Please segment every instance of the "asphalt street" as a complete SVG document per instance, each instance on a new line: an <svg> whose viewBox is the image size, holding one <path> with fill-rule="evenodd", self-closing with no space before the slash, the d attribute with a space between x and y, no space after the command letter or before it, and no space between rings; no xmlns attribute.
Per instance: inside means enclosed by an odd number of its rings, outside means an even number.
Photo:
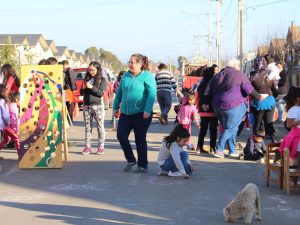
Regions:
<svg viewBox="0 0 300 225"><path fill-rule="evenodd" d="M221 159L208 155L198 155L193 151L189 151L191 161L196 169L189 179L178 177L156 176L159 169L157 158L163 137L174 129L175 112L171 106L169 125L151 124L147 135L148 147L149 173L139 174L131 172L122 172L126 162L115 132L108 131L113 126L109 123L112 113L111 109L106 111L105 119L106 141L103 155L96 155L97 141L96 143L97 133L94 122L92 154L82 156L81 151L85 148L83 118L75 118L74 126L69 128L68 133L69 140L78 142L77 146L69 149L69 161L63 163L63 169L53 169L19 170L16 149L3 149L0 154L6 159L0 161L3 170L0 174L0 223L9 225L16 224L28 225L37 224L50 225L55 224L86 224L183 224L226 224L222 211L225 206L249 183L257 184L260 192L262 221L257 221L253 218L252 224L274 225L291 224L298 224L300 219L300 192L292 191L289 197L279 188L277 183L271 182L269 187L265 187L265 164L240 160L236 158ZM244 130L237 139L241 146L240 152L251 132ZM278 140L282 139L286 133L282 125L275 125ZM196 144L199 131L196 125L192 125L192 144ZM129 137L133 147L135 149L133 132ZM173 104L177 104L177 99L173 93ZM242 224L243 220L236 220L235 224ZM159 110L157 101L153 109ZM208 132L205 142L209 144ZM276 172L270 175L276 177Z"/></svg>

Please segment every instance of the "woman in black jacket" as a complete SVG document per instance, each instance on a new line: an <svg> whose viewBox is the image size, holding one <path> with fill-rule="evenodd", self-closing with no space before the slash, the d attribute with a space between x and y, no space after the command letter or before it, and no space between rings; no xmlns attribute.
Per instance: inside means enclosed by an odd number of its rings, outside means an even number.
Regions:
<svg viewBox="0 0 300 225"><path fill-rule="evenodd" d="M276 134L273 125L273 119L275 107L275 99L273 95L278 89L277 81L274 79L267 81L266 79L268 75L265 69L266 62L265 64L265 59L262 57L256 60L259 65L256 69L256 73L250 76L250 80L252 85L257 92L261 95L266 95L265 100L261 101L253 100L253 112L254 120L253 131L262 126L262 120L265 124L265 130L268 135L270 135L271 140L273 143L277 143L275 137L276 139Z"/></svg>
<svg viewBox="0 0 300 225"><path fill-rule="evenodd" d="M196 152L199 154L204 153L208 153L203 149L204 139L205 137L208 129L208 125L209 125L210 135L210 154L214 154L215 152L217 136L218 120L213 110L212 103L211 101L209 104L209 108L206 112L202 108L204 96L204 93L207 85L214 75L214 67L208 67L203 69L203 78L197 89L197 93L199 97L199 113L201 120L201 126L198 139L198 144Z"/></svg>
<svg viewBox="0 0 300 225"><path fill-rule="evenodd" d="M279 70L280 74L279 74L281 79L278 82L278 96L276 100L277 101L276 106L278 110L278 117L276 121L273 122L279 124L283 122L282 120L283 112L283 99L282 99L287 93L287 76L286 71L285 71L283 62L279 61L281 62L277 62L277 66Z"/></svg>
<svg viewBox="0 0 300 225"><path fill-rule="evenodd" d="M96 122L98 133L98 147L97 154L103 154L104 152L105 131L104 128L104 117L105 115L104 110L103 97L107 87L106 79L102 75L102 69L100 63L92 61L89 66L85 78L82 83L82 87L79 94L84 95L84 102L83 111L85 126L85 132L86 148L82 152L82 154L89 154L91 151L91 144L92 130L93 116Z"/></svg>

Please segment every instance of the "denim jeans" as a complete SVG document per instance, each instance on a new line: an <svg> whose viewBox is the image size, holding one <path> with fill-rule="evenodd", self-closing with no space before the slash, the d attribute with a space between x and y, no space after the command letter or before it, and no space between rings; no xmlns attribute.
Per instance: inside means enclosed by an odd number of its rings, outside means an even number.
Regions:
<svg viewBox="0 0 300 225"><path fill-rule="evenodd" d="M278 110L278 116L277 120L282 120L283 116L283 102L282 104L283 100L284 99L279 99L276 104L276 106Z"/></svg>
<svg viewBox="0 0 300 225"><path fill-rule="evenodd" d="M178 170L172 157L168 158L170 159L165 160L164 164L161 166L162 170L166 171L177 172ZM192 171L189 166L186 162L188 159L188 152L184 151L181 151L180 154L181 160L183 165L186 172L186 174L190 175L192 172Z"/></svg>
<svg viewBox="0 0 300 225"><path fill-rule="evenodd" d="M165 90L159 90L157 93L157 98L160 108L162 117L166 120L168 119L168 114L170 110L172 102L172 97L170 92Z"/></svg>
<svg viewBox="0 0 300 225"><path fill-rule="evenodd" d="M151 112L150 117L146 119L143 118L143 112L131 115L128 115L121 113L118 126L117 133L117 137L123 150L126 159L128 163L132 163L136 162L136 158L135 158L128 138L132 129L134 130L135 140L138 158L137 164L139 167L148 168L147 151L147 144L146 137L147 131L151 123L152 119L153 112Z"/></svg>
<svg viewBox="0 0 300 225"><path fill-rule="evenodd" d="M241 105L235 108L229 110L225 110L218 108L214 108L214 111L218 118L223 128L223 131L219 138L219 141L217 142L216 151L219 151L223 153L226 142L227 142L229 149L229 154L235 153L236 149L235 142L236 144L236 137L239 125L246 112L247 109L245 104L241 104Z"/></svg>

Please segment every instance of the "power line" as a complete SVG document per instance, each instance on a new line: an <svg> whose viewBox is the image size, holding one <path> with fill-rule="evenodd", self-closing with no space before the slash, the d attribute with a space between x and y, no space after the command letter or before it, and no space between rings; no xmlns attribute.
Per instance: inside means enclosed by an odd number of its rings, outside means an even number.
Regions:
<svg viewBox="0 0 300 225"><path fill-rule="evenodd" d="M288 0L280 0L282 1L273 2L260 5L247 7L248 8L254 8L262 6L274 4L287 1ZM256 0L256 2L257 2L257 1Z"/></svg>
<svg viewBox="0 0 300 225"><path fill-rule="evenodd" d="M227 11L221 20L222 21L226 16L230 7L232 3L232 0L231 0L230 4L227 10Z"/></svg>

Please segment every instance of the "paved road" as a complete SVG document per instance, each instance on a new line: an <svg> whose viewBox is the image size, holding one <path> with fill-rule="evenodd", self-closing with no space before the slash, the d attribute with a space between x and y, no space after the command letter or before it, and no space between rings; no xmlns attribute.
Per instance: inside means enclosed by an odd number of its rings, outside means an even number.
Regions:
<svg viewBox="0 0 300 225"><path fill-rule="evenodd" d="M226 224L222 212L223 208L250 182L255 183L260 191L263 222L253 220L253 224L275 225L290 224L299 224L300 214L300 193L293 191L291 196L287 196L283 191L278 189L278 184L270 182L270 187L265 187L265 164L241 161L237 159L220 159L209 156L197 155L190 150L190 159L195 167L195 171L189 180L182 178L174 178L156 175L159 169L156 162L158 153L163 137L173 129L174 125L172 121L175 117L175 112L171 109L169 125L152 124L149 129L148 138L149 152L149 172L145 174L124 173L122 170L126 163L115 132L109 132L111 113L111 109L106 111L105 122L106 134L105 155L96 155L96 129L94 128L93 154L87 155L81 155L84 145L84 131L82 118L75 119L74 126L69 129L68 134L70 139L79 142L76 147L69 149L69 162L63 163L63 169L19 170L16 151L9 149L3 149L0 154L6 158L0 162L3 170L0 174L0 224L20 224L24 225L41 224L47 225L66 224L86 225L93 224L201 224ZM243 131L242 135L237 138L244 147L246 139L250 136L250 131ZM199 130L193 124L192 129L192 143L196 143ZM282 125L277 125L276 130L280 139L284 137ZM133 133L129 137L134 146ZM236 224L241 224L243 220L237 220ZM176 103L175 94L172 101ZM210 139L206 138L207 144Z"/></svg>

